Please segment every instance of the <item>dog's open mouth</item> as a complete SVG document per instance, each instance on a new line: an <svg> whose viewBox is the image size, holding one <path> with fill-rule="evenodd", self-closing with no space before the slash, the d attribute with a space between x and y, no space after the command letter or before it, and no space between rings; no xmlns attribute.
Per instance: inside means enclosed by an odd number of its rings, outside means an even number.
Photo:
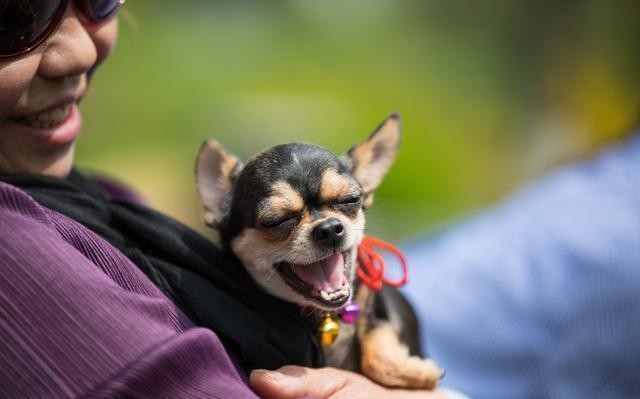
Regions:
<svg viewBox="0 0 640 399"><path fill-rule="evenodd" d="M323 307L328 308L336 309L346 304L350 297L351 293L350 284L347 277L347 268L349 264L349 251L337 252L325 258L309 264L296 264L284 262L277 263L275 267L286 283L296 291L307 298L320 303Z"/></svg>

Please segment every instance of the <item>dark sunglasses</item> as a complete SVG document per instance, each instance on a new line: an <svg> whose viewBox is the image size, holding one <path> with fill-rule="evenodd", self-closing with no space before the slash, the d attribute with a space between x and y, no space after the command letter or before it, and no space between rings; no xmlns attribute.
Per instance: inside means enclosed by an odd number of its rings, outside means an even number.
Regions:
<svg viewBox="0 0 640 399"><path fill-rule="evenodd" d="M73 1L87 23L98 24L103 23L113 16L120 5L124 4L125 0L0 0L0 59L17 56L26 53L35 48L49 37L55 30L62 19L70 2Z"/></svg>

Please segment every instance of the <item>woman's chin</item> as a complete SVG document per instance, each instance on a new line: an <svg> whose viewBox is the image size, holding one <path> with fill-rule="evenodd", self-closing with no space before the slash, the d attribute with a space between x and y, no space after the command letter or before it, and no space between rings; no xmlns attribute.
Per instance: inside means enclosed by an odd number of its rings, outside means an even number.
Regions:
<svg viewBox="0 0 640 399"><path fill-rule="evenodd" d="M72 168L74 155L74 143L80 132L82 120L76 103L70 106L70 112L63 121L54 126L39 126L35 123L5 119L0 120L0 148L5 148L0 153L0 174L13 174L26 173L41 174L64 178Z"/></svg>
<svg viewBox="0 0 640 399"><path fill-rule="evenodd" d="M74 154L74 147L72 144L67 153L61 154L60 153L60 157L54 160L48 164L40 171L38 173L54 177L65 178L70 172L73 166Z"/></svg>
<svg viewBox="0 0 640 399"><path fill-rule="evenodd" d="M67 176L73 167L75 146L73 141L66 145L53 148L47 147L45 152L40 148L26 147L22 146L18 147L13 146L8 153L0 151L0 174L12 175L19 174L40 174L54 177L63 178ZM0 148L2 145L2 140L0 140Z"/></svg>

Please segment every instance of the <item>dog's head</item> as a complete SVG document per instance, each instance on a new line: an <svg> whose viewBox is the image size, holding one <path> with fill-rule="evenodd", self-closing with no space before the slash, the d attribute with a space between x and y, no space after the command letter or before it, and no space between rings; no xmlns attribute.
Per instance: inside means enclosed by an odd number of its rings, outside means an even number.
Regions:
<svg viewBox="0 0 640 399"><path fill-rule="evenodd" d="M297 304L328 310L335 310L347 303L351 296L358 245L362 239L365 222L363 211L372 203L373 193L394 161L400 144L400 119L394 114L385 120L364 143L356 146L340 157L316 145L295 143L275 146L254 156L244 165L235 157L227 153L217 141L209 140L204 143L198 156L196 168L197 187L204 206L205 223L219 231L223 245L241 260L253 278L272 295Z"/></svg>

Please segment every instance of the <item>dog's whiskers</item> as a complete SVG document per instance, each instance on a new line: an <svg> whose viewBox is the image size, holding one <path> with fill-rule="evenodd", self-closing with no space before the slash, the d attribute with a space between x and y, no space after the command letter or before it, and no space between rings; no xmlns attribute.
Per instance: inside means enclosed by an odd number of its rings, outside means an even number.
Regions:
<svg viewBox="0 0 640 399"><path fill-rule="evenodd" d="M306 317L311 316L314 314L317 309L312 305L306 305L302 307L300 311L302 316Z"/></svg>
<svg viewBox="0 0 640 399"><path fill-rule="evenodd" d="M265 277L265 282L267 282L271 280L277 273L278 272L274 269L272 269Z"/></svg>

